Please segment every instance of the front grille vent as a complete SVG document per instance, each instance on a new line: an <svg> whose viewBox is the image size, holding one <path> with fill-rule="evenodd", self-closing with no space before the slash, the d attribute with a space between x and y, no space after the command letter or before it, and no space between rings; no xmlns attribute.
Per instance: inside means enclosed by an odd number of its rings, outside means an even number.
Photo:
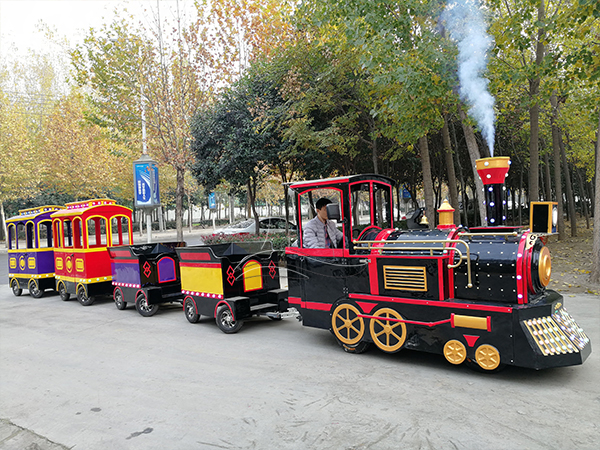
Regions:
<svg viewBox="0 0 600 450"><path fill-rule="evenodd" d="M385 289L409 291L427 291L427 285L425 267L393 266L383 266L384 276L384 283Z"/></svg>

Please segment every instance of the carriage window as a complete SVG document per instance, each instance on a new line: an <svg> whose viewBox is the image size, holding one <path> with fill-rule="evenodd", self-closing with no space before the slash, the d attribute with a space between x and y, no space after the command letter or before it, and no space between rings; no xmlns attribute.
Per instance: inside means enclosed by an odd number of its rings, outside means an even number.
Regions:
<svg viewBox="0 0 600 450"><path fill-rule="evenodd" d="M63 235L62 242L64 247L73 247L72 234L72 221L69 219L67 219L63 221L62 226Z"/></svg>
<svg viewBox="0 0 600 450"><path fill-rule="evenodd" d="M59 248L61 245L60 220L55 220L53 223L53 236L55 236L55 240L54 244L55 248Z"/></svg>
<svg viewBox="0 0 600 450"><path fill-rule="evenodd" d="M9 249L17 249L17 237L16 228L14 224L10 224L8 227L8 235Z"/></svg>
<svg viewBox="0 0 600 450"><path fill-rule="evenodd" d="M391 212L391 204L390 187L384 184L366 182L364 183L358 183L351 186L352 212L352 224L353 236L355 239L360 232L369 226L376 226L383 229L392 227Z"/></svg>
<svg viewBox="0 0 600 450"><path fill-rule="evenodd" d="M52 239L52 225L51 221L43 221L38 224L38 248L47 248L53 246Z"/></svg>
<svg viewBox="0 0 600 450"><path fill-rule="evenodd" d="M377 183L373 183L373 187L374 203L373 201L375 225L383 229L392 227L391 203L390 190L389 186Z"/></svg>
<svg viewBox="0 0 600 450"><path fill-rule="evenodd" d="M129 232L129 219L124 216L117 216L112 218L110 222L111 223L112 243L111 245L130 245L131 243Z"/></svg>
<svg viewBox="0 0 600 450"><path fill-rule="evenodd" d="M334 189L315 189L304 193L300 197L300 207L301 221L303 225L316 216L316 211L315 204L320 198L325 197L329 199L332 203L336 203L340 205L340 211L342 211L341 195L341 191ZM343 227L341 221L335 225L343 232Z"/></svg>
<svg viewBox="0 0 600 450"><path fill-rule="evenodd" d="M370 191L370 183L363 183L361 184L353 185L351 190L352 208L352 227L355 232L357 227L359 231L371 225Z"/></svg>
<svg viewBox="0 0 600 450"><path fill-rule="evenodd" d="M87 220L86 224L88 232L88 245L91 249L91 247L99 247L107 245L106 228L106 219L99 217L94 217Z"/></svg>
<svg viewBox="0 0 600 450"><path fill-rule="evenodd" d="M27 222L26 227L26 244L28 249L32 249L35 248L35 230L33 222Z"/></svg>
<svg viewBox="0 0 600 450"><path fill-rule="evenodd" d="M25 225L21 223L20 223L18 224L17 225L17 240L18 240L16 248L23 249L27 248L26 236L26 232Z"/></svg>
<svg viewBox="0 0 600 450"><path fill-rule="evenodd" d="M83 248L82 239L83 234L82 231L82 222L80 218L75 218L73 221L73 236L74 248Z"/></svg>

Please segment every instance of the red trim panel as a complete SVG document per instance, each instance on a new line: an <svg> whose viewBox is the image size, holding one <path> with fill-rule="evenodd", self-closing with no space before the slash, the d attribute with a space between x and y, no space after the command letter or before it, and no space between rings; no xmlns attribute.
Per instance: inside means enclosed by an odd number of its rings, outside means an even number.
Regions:
<svg viewBox="0 0 600 450"><path fill-rule="evenodd" d="M526 294L527 278L526 271L524 271L524 265L525 259L524 255L526 240L527 242L526 234L523 235L519 244L516 262L517 290L517 299L519 304L523 304L526 303Z"/></svg>
<svg viewBox="0 0 600 450"><path fill-rule="evenodd" d="M128 251L123 251L119 250L117 251L109 250L110 255L114 257L130 257L131 255L132 254Z"/></svg>
<svg viewBox="0 0 600 450"><path fill-rule="evenodd" d="M475 343L479 338L481 336L471 335L463 335L469 346L469 347L473 347Z"/></svg>
<svg viewBox="0 0 600 450"><path fill-rule="evenodd" d="M445 288L444 277L445 270L444 269L444 260L439 258L438 263L438 284L439 300L445 300L445 296L444 289Z"/></svg>
<svg viewBox="0 0 600 450"><path fill-rule="evenodd" d="M135 259L113 259L112 262L115 263L122 264L120 263L127 264L139 264L139 260Z"/></svg>
<svg viewBox="0 0 600 450"><path fill-rule="evenodd" d="M193 263L185 262L187 263L180 262L180 267L189 267L210 268L219 268L221 267L221 263Z"/></svg>
<svg viewBox="0 0 600 450"><path fill-rule="evenodd" d="M292 254L302 256L307 256L330 257L344 257L344 249L336 248L337 249L315 248L306 248L290 247L286 247L286 254Z"/></svg>
<svg viewBox="0 0 600 450"><path fill-rule="evenodd" d="M310 190L318 189L322 186L339 184L343 184L349 182L349 178L345 177L342 177L327 181L321 180L309 181L303 182L299 182L289 185L290 189L297 190L300 188L308 188L301 192L300 195Z"/></svg>
<svg viewBox="0 0 600 450"><path fill-rule="evenodd" d="M512 313L513 309L509 307L504 307L462 303L431 300L424 300L400 298L379 296L375 296L367 294L349 294L349 298L354 299L370 300L370 301L398 303L419 305L443 307L475 310L506 313Z"/></svg>
<svg viewBox="0 0 600 450"><path fill-rule="evenodd" d="M377 259L374 255L370 255L368 266L369 273L370 289L372 295L379 295L379 285L378 280L377 263Z"/></svg>
<svg viewBox="0 0 600 450"><path fill-rule="evenodd" d="M303 302L300 298L294 297L288 297L288 304L298 305L302 308L323 311L329 311L332 305L328 303L310 302Z"/></svg>
<svg viewBox="0 0 600 450"><path fill-rule="evenodd" d="M179 254L180 259L185 260L212 260L211 256L208 252L200 253L183 252Z"/></svg>
<svg viewBox="0 0 600 450"><path fill-rule="evenodd" d="M375 303L364 302L360 302L356 301L357 305L359 305L361 309L367 313L370 313L374 308L377 304Z"/></svg>

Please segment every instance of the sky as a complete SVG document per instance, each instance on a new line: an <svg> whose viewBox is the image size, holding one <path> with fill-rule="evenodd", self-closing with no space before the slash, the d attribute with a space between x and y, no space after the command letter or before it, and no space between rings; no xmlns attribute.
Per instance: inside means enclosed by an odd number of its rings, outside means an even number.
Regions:
<svg viewBox="0 0 600 450"><path fill-rule="evenodd" d="M0 0L0 58L25 57L30 49L38 53L51 53L58 50L39 30L39 25L43 23L55 31L56 35L67 39L71 48L82 42L90 27L98 28L104 23L111 21L114 16L113 9L126 7L129 12L142 19L145 9L156 8L157 0ZM176 0L160 0L161 15L166 15L176 8ZM180 0L180 8L192 8L193 0Z"/></svg>

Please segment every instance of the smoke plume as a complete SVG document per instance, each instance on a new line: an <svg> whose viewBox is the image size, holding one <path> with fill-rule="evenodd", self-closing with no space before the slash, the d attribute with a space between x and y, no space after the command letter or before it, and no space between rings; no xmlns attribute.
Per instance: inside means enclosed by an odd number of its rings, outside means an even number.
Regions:
<svg viewBox="0 0 600 450"><path fill-rule="evenodd" d="M493 39L486 33L486 23L480 8L480 0L449 0L442 17L446 22L446 27L452 39L456 41L459 52L458 61L459 92L461 99L466 100L470 107L469 114L475 118L493 157L494 141L494 99L488 91L488 81L483 75L487 65L487 52L493 43Z"/></svg>

